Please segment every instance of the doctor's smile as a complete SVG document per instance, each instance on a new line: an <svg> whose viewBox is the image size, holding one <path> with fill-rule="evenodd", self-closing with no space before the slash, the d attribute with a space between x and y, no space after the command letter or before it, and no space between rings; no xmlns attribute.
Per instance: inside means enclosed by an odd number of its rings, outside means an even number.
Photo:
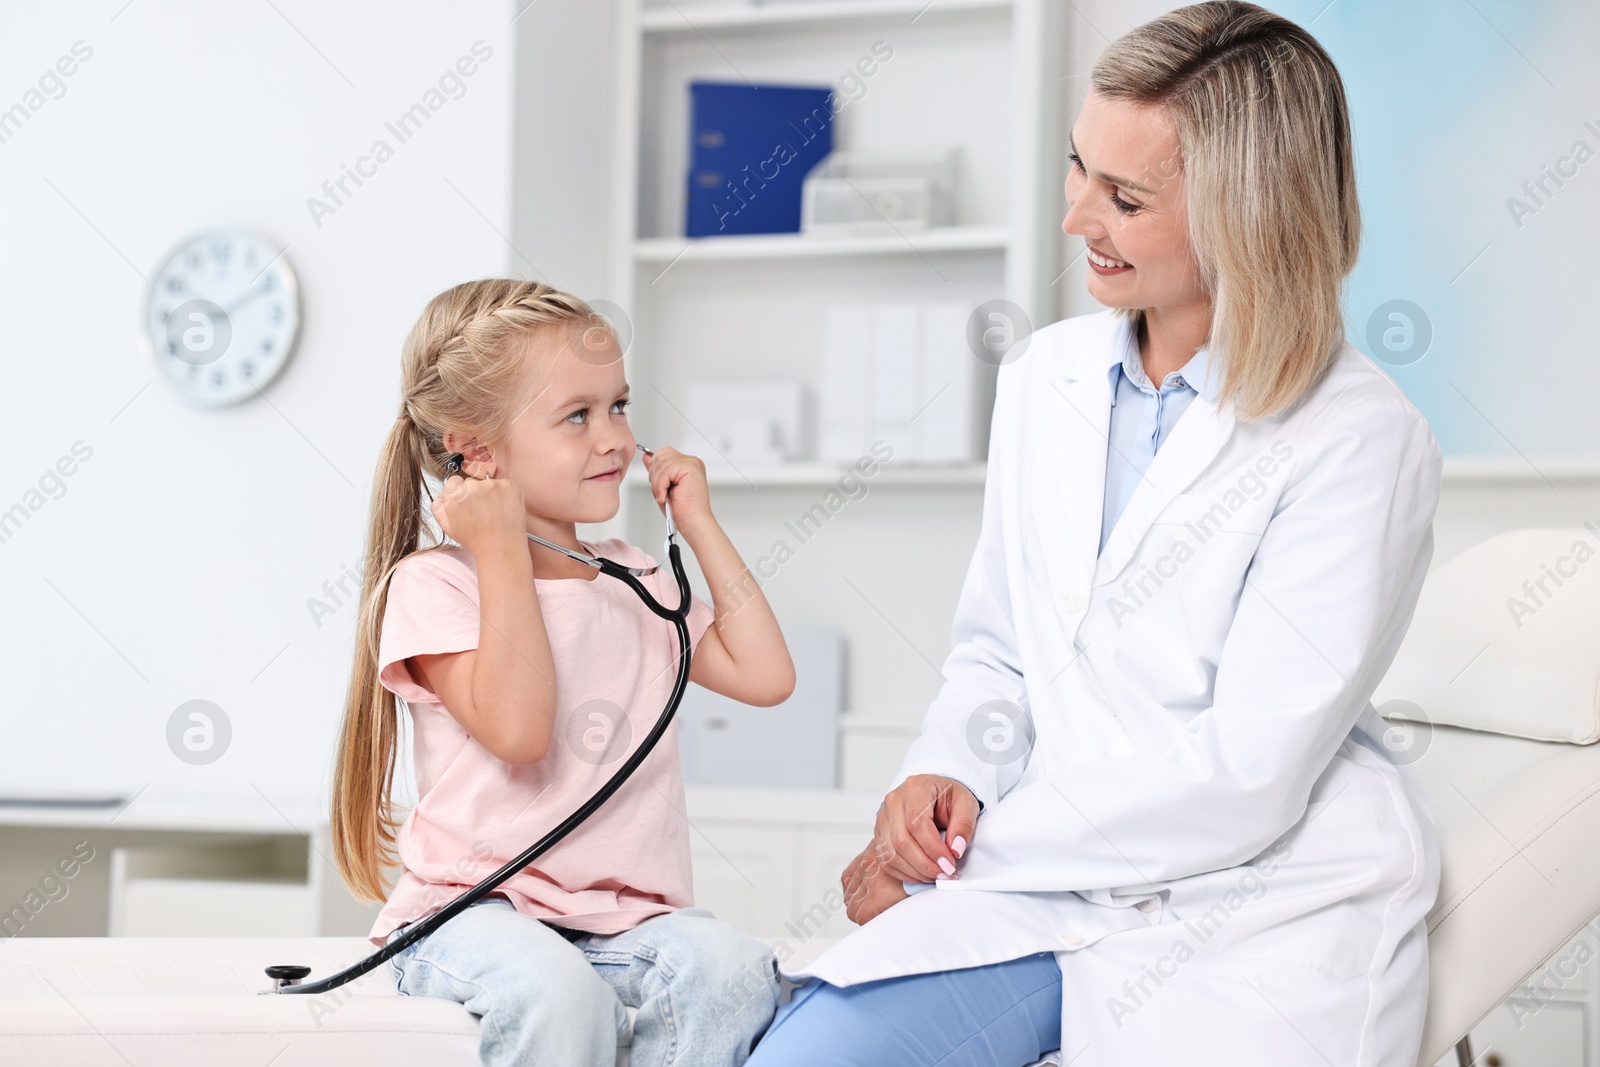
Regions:
<svg viewBox="0 0 1600 1067"><path fill-rule="evenodd" d="M1132 268L1130 264L1118 261L1099 253L1090 247L1087 251L1087 258L1097 273L1104 275L1116 274Z"/></svg>

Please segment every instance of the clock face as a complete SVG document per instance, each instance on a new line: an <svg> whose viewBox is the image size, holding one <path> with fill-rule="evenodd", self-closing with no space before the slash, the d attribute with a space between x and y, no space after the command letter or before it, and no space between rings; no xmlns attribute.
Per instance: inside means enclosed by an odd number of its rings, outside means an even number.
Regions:
<svg viewBox="0 0 1600 1067"><path fill-rule="evenodd" d="M170 254L153 277L147 293L142 334L153 359L169 381L188 401L205 406L220 406L247 399L266 386L286 365L295 347L300 321L298 285L286 260L266 240L238 228L217 228L192 235Z"/></svg>

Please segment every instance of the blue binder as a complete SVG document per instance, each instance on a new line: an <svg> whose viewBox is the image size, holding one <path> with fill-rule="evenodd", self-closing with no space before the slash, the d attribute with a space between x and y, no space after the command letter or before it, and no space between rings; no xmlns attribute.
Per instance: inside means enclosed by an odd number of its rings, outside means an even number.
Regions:
<svg viewBox="0 0 1600 1067"><path fill-rule="evenodd" d="M692 81L691 85L691 141L685 233L689 237L800 231L802 183L807 173L833 150L833 114L831 88Z"/></svg>

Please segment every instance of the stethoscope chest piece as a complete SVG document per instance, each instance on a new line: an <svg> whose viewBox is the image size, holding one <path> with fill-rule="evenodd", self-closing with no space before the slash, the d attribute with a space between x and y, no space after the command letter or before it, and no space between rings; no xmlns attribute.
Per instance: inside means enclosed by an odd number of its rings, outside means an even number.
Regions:
<svg viewBox="0 0 1600 1067"><path fill-rule="evenodd" d="M271 993L281 992L285 987L300 985L301 981L310 975L311 967L303 965L272 965L265 968L266 976L273 981L273 988L262 992Z"/></svg>

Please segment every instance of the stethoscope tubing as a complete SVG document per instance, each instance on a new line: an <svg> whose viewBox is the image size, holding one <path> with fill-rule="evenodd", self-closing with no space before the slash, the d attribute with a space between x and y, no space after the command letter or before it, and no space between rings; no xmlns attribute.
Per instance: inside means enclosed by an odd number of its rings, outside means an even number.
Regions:
<svg viewBox="0 0 1600 1067"><path fill-rule="evenodd" d="M673 623L681 652L673 688L665 708L643 741L606 782L570 815L522 853L428 917L407 927L403 934L355 964L324 979L309 983L290 984L278 978L274 993L313 995L331 991L365 974L432 933L539 858L597 810L634 773L661 739L678 709L689 680L691 652L687 622L691 601L690 586L682 561L680 547L673 538L674 530L670 529L665 547L679 588L679 608L666 609L636 578L632 569L607 558L597 557L594 562L601 571L629 585L653 613Z"/></svg>

